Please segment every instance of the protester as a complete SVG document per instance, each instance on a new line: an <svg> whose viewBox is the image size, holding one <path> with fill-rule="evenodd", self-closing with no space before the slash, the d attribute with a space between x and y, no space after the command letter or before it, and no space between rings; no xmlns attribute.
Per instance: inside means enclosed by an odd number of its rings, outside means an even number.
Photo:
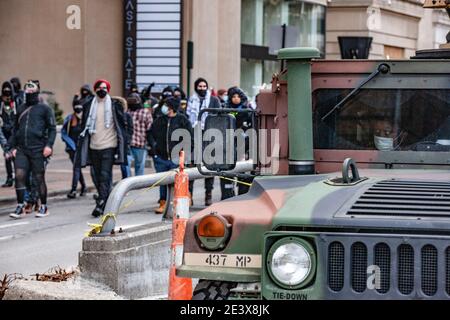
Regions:
<svg viewBox="0 0 450 320"><path fill-rule="evenodd" d="M152 83L142 91L142 96L143 104L144 108L152 109L153 106L157 105L159 101L154 97L152 95L152 90L155 85L155 83Z"/></svg>
<svg viewBox="0 0 450 320"><path fill-rule="evenodd" d="M114 164L120 165L127 163L126 154L126 133L124 113L122 105L116 99L112 99L109 93L111 89L111 84L106 80L99 80L95 82L94 89L97 96L91 101L84 105L83 116L83 131L80 137L81 141L80 159L81 167L89 165L93 166L97 182L98 197L95 209L93 210L92 214L95 218L103 215L106 202L111 191L112 183L112 170Z"/></svg>
<svg viewBox="0 0 450 320"><path fill-rule="evenodd" d="M178 87L174 89L174 97L178 99L180 102L180 107L179 112L187 116L187 97L184 91L179 87Z"/></svg>
<svg viewBox="0 0 450 320"><path fill-rule="evenodd" d="M2 133L8 141L12 135L16 119L17 113L17 109L20 105L21 101L18 97L15 91L14 85L10 82L4 82L2 85L1 97L0 102L0 117L3 123L2 128ZM5 157L5 166L7 174L6 181L2 186L4 188L13 186L14 182L13 172L14 172L13 166L14 162L12 157ZM17 99L13 98L16 97Z"/></svg>
<svg viewBox="0 0 450 320"><path fill-rule="evenodd" d="M135 173L136 176L140 176L144 175L145 171L145 164L147 156L146 142L146 138L147 133L151 126L153 121L152 116L150 110L144 108L140 96L136 94L131 94L127 100L129 107L129 113L132 117L134 129L130 144L132 157L134 159Z"/></svg>
<svg viewBox="0 0 450 320"><path fill-rule="evenodd" d="M47 188L45 180L45 159L51 156L53 146L56 136L56 123L53 110L47 105L40 102L39 97L40 87L38 82L29 81L25 86L25 92L26 96L25 103L19 107L13 133L8 143L11 149L11 153L15 158L17 207L14 213L10 215L11 218L18 219L22 218L25 214L25 206L24 199L26 187L26 181L31 170L33 178L37 186L41 203L39 211L36 215L38 219L49 215L49 211L47 205Z"/></svg>
<svg viewBox="0 0 450 320"><path fill-rule="evenodd" d="M125 178L131 177L131 166L132 156L130 146L131 141L133 134L133 120L131 116L128 112L128 107L127 100L122 97L115 96L111 98L118 101L122 106L124 113L124 130L125 143L126 159L128 160L120 165L122 177L122 179L127 179Z"/></svg>
<svg viewBox="0 0 450 320"><path fill-rule="evenodd" d="M164 106L165 105L167 100L173 97L174 93L173 88L170 86L166 86L168 87L164 88L161 94L160 99L157 105L153 106L153 114L152 112L153 119L155 119L159 117L164 115L161 111Z"/></svg>
<svg viewBox="0 0 450 320"><path fill-rule="evenodd" d="M227 108L234 109L242 110L246 110L250 108L247 95L238 87L231 87L227 93L228 97ZM238 130L240 129L244 131L244 132L253 127L252 118L251 114L248 112L236 112L232 113L236 118L236 126ZM233 192L231 194L230 183L222 179L221 182L222 198L225 199L234 195L234 186L233 188ZM246 183L246 184L240 183L239 182L238 189L239 196L248 192L250 187L247 184L252 184L253 178L249 178L247 179L240 179L240 181ZM245 138L245 157L247 158L249 155L249 143L247 135ZM246 160L244 159L237 159L240 160Z"/></svg>
<svg viewBox="0 0 450 320"><path fill-rule="evenodd" d="M227 90L223 89L219 89L218 92L218 97L223 108L227 107L228 97Z"/></svg>
<svg viewBox="0 0 450 320"><path fill-rule="evenodd" d="M148 144L151 146L156 172L165 172L178 167L178 165L171 156L173 148L180 142L178 141L172 141L172 133L178 129L184 129L188 131L191 139L191 147L193 144L193 131L190 121L183 115L178 112L180 104L178 99L171 98L166 100L165 104L161 111L164 115L156 119L155 119L147 135ZM159 207L155 211L158 215L165 211L167 196L167 190L166 186L160 186L160 192Z"/></svg>
<svg viewBox="0 0 450 320"><path fill-rule="evenodd" d="M10 81L14 88L15 93L15 97L14 98L17 103L17 106L19 106L25 102L25 94L24 90L22 90L21 82L19 78L17 77L15 77L10 80Z"/></svg>
<svg viewBox="0 0 450 320"><path fill-rule="evenodd" d="M76 192L78 183L80 183L81 187L80 196L84 196L87 191L86 183L79 162L75 158L77 151L78 139L82 131L82 124L83 106L79 104L73 104L73 110L74 112L65 118L61 131L61 136L66 145L65 151L69 154L69 157L73 165L73 170L72 179L71 190L67 196L68 198L73 199L77 196ZM77 100L78 103L81 100Z"/></svg>
<svg viewBox="0 0 450 320"><path fill-rule="evenodd" d="M198 124L203 131L204 127L204 121L207 114L205 113L202 118L200 124L198 121L198 117L202 109L211 108L221 108L220 102L218 98L211 95L209 88L208 82L203 78L198 78L195 82L194 86L195 92L188 102L187 111L187 115L194 129ZM210 178L205 178L205 205L208 206L212 204L212 193L214 186L214 177ZM191 181L189 189L192 197L194 185L194 181ZM193 204L192 199L191 200L191 204Z"/></svg>

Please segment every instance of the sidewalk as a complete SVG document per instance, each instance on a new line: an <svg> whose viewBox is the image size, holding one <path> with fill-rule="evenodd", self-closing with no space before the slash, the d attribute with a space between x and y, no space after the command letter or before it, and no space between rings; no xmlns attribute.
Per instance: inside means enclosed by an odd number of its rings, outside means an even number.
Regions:
<svg viewBox="0 0 450 320"><path fill-rule="evenodd" d="M46 180L49 198L68 194L71 190L72 172L72 165L68 156L64 154L56 154L50 161L47 167L46 176ZM9 205L16 203L16 195L14 187L8 188L0 188L0 208ZM95 188L90 175L90 168L88 167L82 170L89 192L95 192ZM6 181L6 174L4 158L0 156L0 186ZM120 168L120 166L114 166L113 175L113 181L118 183L122 178ZM154 170L151 168L146 168L146 174L151 174ZM78 195L80 190L80 185L78 185ZM133 168L131 172L135 172Z"/></svg>

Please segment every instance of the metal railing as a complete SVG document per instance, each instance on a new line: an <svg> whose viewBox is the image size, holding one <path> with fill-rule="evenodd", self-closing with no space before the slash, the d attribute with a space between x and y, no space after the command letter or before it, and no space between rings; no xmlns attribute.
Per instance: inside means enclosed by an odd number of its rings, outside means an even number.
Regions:
<svg viewBox="0 0 450 320"><path fill-rule="evenodd" d="M104 212L107 214L112 214L118 217L122 203L128 192L135 190L145 189L153 185L162 180L158 185L169 185L173 184L176 173L174 170L171 175L167 172L157 173L149 175L128 178L121 181L117 184L111 193L106 204ZM235 169L227 173L242 173L252 171L254 166L252 161L243 161L237 163ZM199 172L197 168L191 168L184 171L189 175L189 181L207 178ZM109 219L104 224L100 235L110 234L115 228L115 219ZM204 171L208 172L208 170L203 167Z"/></svg>

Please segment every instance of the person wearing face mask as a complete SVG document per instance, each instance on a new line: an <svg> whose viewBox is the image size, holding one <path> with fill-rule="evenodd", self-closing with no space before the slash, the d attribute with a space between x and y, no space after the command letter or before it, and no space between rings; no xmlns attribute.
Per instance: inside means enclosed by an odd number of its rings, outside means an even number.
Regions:
<svg viewBox="0 0 450 320"><path fill-rule="evenodd" d="M167 87L163 89L159 102L155 105L153 107L153 114L152 112L153 119L155 119L159 117L164 115L161 111L167 100L173 97L174 96L174 92L172 87L171 86L167 86Z"/></svg>
<svg viewBox="0 0 450 320"><path fill-rule="evenodd" d="M251 108L249 104L247 95L240 88L235 86L230 88L227 93L228 98L226 107L232 109L245 110ZM232 113L236 118L236 128L245 131L252 128L252 117L250 113L242 113L236 112ZM222 200L232 196L234 196L234 186L231 190L231 183L225 180L221 179L222 195ZM244 194L248 192L250 187L248 185L240 184L238 186L238 194L240 195ZM245 147L246 157L248 157L249 149L249 144L248 137L245 137ZM251 184L253 180L251 177L246 179L240 179L240 181Z"/></svg>
<svg viewBox="0 0 450 320"><path fill-rule="evenodd" d="M47 204L47 187L45 181L45 167L46 159L52 155L54 142L56 137L56 123L53 110L46 104L40 102L39 94L40 92L40 87L38 82L29 81L25 86L26 102L18 108L16 120L13 134L8 142L11 149L12 156L15 157L16 191L18 205L14 213L10 215L11 218L18 219L22 218L25 214L25 205L24 200L27 181L31 171L33 179L38 191L41 204L36 217L40 219L49 215Z"/></svg>
<svg viewBox="0 0 450 320"><path fill-rule="evenodd" d="M81 189L80 196L85 196L87 189L84 177L80 166L78 162L75 158L77 150L78 143L78 139L82 131L81 121L83 113L83 105L76 104L72 106L74 112L65 118L61 131L61 139L65 142L66 146L65 150L69 155L69 157L73 165L73 170L71 190L67 196L68 198L72 199L76 198L77 194L76 192L78 183L82 184L81 185Z"/></svg>
<svg viewBox="0 0 450 320"><path fill-rule="evenodd" d="M134 159L135 169L135 175L140 176L144 175L145 169L145 162L147 157L146 140L147 131L149 130L152 124L153 120L150 110L143 107L141 97L137 94L131 94L127 100L129 108L129 113L133 120L133 134L131 138L131 144L130 142L132 159Z"/></svg>
<svg viewBox="0 0 450 320"><path fill-rule="evenodd" d="M15 99L17 103L18 106L24 103L25 101L25 94L24 90L22 90L21 82L19 78L17 77L13 77L10 81L13 86L15 93Z"/></svg>
<svg viewBox="0 0 450 320"><path fill-rule="evenodd" d="M174 97L178 99L180 101L180 105L179 112L185 115L186 117L187 113L187 98L185 92L179 87L178 87L174 89Z"/></svg>
<svg viewBox="0 0 450 320"><path fill-rule="evenodd" d="M392 122L386 119L379 119L374 122L373 126L374 142L375 148L380 151L389 151L400 150L403 142L406 136L406 132L402 131L399 133L396 131Z"/></svg>
<svg viewBox="0 0 450 320"><path fill-rule="evenodd" d="M13 83L9 82L4 82L2 85L1 97L0 102L0 116L3 123L2 130L5 137L8 141L11 137L13 132L17 114L17 108L22 104L23 100L13 98L17 96ZM14 179L13 175L14 169L13 167L14 163L13 159L11 157L5 156L5 166L7 174L6 182L1 186L5 188L12 187L14 183Z"/></svg>
<svg viewBox="0 0 450 320"><path fill-rule="evenodd" d="M200 123L198 120L198 115L202 109L213 108L221 108L221 104L219 99L211 94L208 82L203 78L198 78L194 84L195 92L190 98L188 102L187 111L187 115L193 127L199 126L203 131L204 127L204 120L206 119L207 113L204 113ZM212 193L214 185L214 177L205 179L205 205L208 206L212 204ZM190 190L191 196L193 193L194 181L190 181ZM191 198L191 200L191 206L193 203Z"/></svg>
<svg viewBox="0 0 450 320"><path fill-rule="evenodd" d="M223 89L219 89L218 92L218 97L223 108L225 108L227 105L228 99L227 90Z"/></svg>
<svg viewBox="0 0 450 320"><path fill-rule="evenodd" d="M113 99L109 94L111 89L111 84L106 80L100 79L95 82L94 89L96 95L92 100L87 102L83 107L82 125L83 130L80 136L80 165L82 168L89 165L93 167L94 174L96 178L96 186L98 193L97 202L92 214L95 218L103 215L105 206L112 187L112 172L114 164L119 165L128 163L127 158L126 146L127 142L126 135L126 127L123 106L117 99Z"/></svg>
<svg viewBox="0 0 450 320"><path fill-rule="evenodd" d="M154 120L149 131L147 133L147 141L153 152L153 157L155 168L158 173L168 171L178 167L175 159L172 159L172 149L181 142L178 141L172 141L172 134L179 129L183 129L188 131L191 139L191 147L193 144L193 131L190 121L182 114L178 112L180 105L179 99L174 98L169 98L166 102L161 111L164 115ZM167 190L166 186L160 186L160 192L159 207L154 211L158 214L162 214L166 208Z"/></svg>

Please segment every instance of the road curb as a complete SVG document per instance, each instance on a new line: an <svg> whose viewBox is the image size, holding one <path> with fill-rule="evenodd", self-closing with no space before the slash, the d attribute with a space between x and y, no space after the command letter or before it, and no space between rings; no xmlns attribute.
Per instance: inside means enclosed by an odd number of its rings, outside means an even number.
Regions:
<svg viewBox="0 0 450 320"><path fill-rule="evenodd" d="M57 196L66 195L72 190L68 189L64 189L66 190L53 191L48 193L48 198L57 197ZM4 204L16 203L16 196L10 196L6 197L0 197L0 206ZM89 187L87 187L87 191L90 192L95 191L95 187L93 186Z"/></svg>

